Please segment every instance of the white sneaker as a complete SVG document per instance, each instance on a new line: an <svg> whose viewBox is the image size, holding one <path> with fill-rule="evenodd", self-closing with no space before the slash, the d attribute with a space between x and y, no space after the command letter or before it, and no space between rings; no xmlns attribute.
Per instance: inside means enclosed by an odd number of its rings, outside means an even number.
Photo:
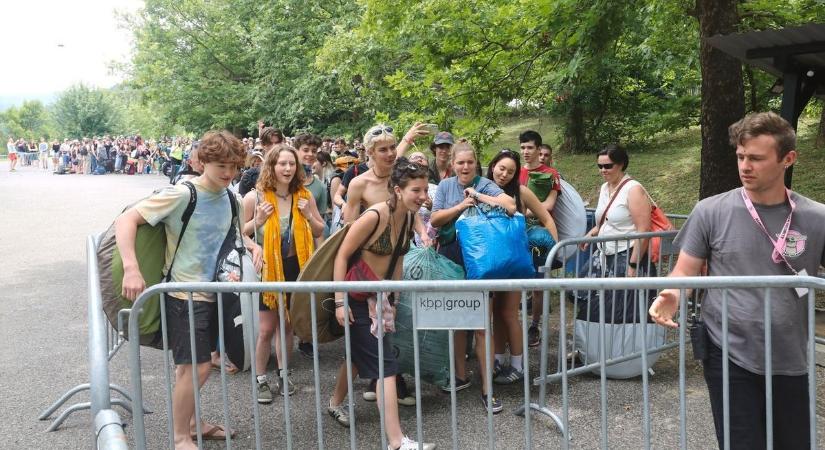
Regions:
<svg viewBox="0 0 825 450"><path fill-rule="evenodd" d="M419 450L419 443L411 439L406 436L403 436L401 444L399 448L398 446L398 450ZM431 443L422 443L421 447L425 450L434 450L436 447L436 445ZM390 445L388 445L388 450L396 450Z"/></svg>

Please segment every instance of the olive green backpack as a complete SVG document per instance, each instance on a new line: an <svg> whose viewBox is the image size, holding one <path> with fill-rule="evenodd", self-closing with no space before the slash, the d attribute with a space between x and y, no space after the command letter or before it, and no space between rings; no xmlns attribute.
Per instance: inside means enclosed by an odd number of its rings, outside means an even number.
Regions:
<svg viewBox="0 0 825 450"><path fill-rule="evenodd" d="M101 238L97 251L98 268L103 308L112 326L129 339L128 324L124 317L123 330L119 329L118 316L119 310L132 308L132 302L121 295L124 272L122 259L116 243L114 222ZM148 224L138 225L135 242L136 258L147 288L164 280L169 282L174 255L168 273L163 274L167 241L165 227L162 222L154 226ZM140 344L162 349L160 295L154 295L144 303L138 319ZM197 195L194 185L189 182L183 182L190 189L190 200L182 216L182 224L175 255L196 205ZM131 205L123 210L129 210Z"/></svg>

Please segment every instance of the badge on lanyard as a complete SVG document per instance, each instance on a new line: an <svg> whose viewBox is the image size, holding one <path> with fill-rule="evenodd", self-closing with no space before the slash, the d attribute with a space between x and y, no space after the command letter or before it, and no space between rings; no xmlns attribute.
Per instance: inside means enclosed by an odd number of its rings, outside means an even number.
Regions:
<svg viewBox="0 0 825 450"><path fill-rule="evenodd" d="M796 205L791 196L791 191L786 188L786 194L791 210L779 234L778 238L774 240L761 219L752 202L745 192L744 187L740 191L746 207L752 218L773 245L772 259L774 263L784 263L793 274L799 276L807 276L807 272L804 268L800 271L795 270L785 256L784 252L790 228L793 213L795 209ZM807 294L808 288L795 288L798 296L802 297Z"/></svg>

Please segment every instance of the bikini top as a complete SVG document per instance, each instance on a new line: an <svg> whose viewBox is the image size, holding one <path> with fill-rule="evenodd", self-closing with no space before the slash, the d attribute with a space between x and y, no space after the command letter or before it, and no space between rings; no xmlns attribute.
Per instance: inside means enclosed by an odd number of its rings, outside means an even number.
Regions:
<svg viewBox="0 0 825 450"><path fill-rule="evenodd" d="M383 231L373 243L363 249L379 256L387 256L393 254L393 248L391 240L391 227L388 220L388 222ZM402 236L398 239L403 239L402 252L405 253L409 250L411 237L409 232L412 227L409 227L406 231L407 236ZM366 211L372 211L379 215L379 223L380 221L380 213L374 209L369 209ZM375 230L370 234L374 234ZM378 224L376 224L377 229Z"/></svg>

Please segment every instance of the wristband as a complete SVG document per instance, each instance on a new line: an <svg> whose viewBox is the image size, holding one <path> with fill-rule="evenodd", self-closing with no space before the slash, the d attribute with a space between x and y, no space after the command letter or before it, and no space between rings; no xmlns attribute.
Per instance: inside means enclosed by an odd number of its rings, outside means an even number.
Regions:
<svg viewBox="0 0 825 450"><path fill-rule="evenodd" d="M415 142L411 139L405 136L402 140L410 145L413 145L414 143Z"/></svg>
<svg viewBox="0 0 825 450"><path fill-rule="evenodd" d="M627 265L632 268L635 269L637 269L637 263L635 262L628 262Z"/></svg>

